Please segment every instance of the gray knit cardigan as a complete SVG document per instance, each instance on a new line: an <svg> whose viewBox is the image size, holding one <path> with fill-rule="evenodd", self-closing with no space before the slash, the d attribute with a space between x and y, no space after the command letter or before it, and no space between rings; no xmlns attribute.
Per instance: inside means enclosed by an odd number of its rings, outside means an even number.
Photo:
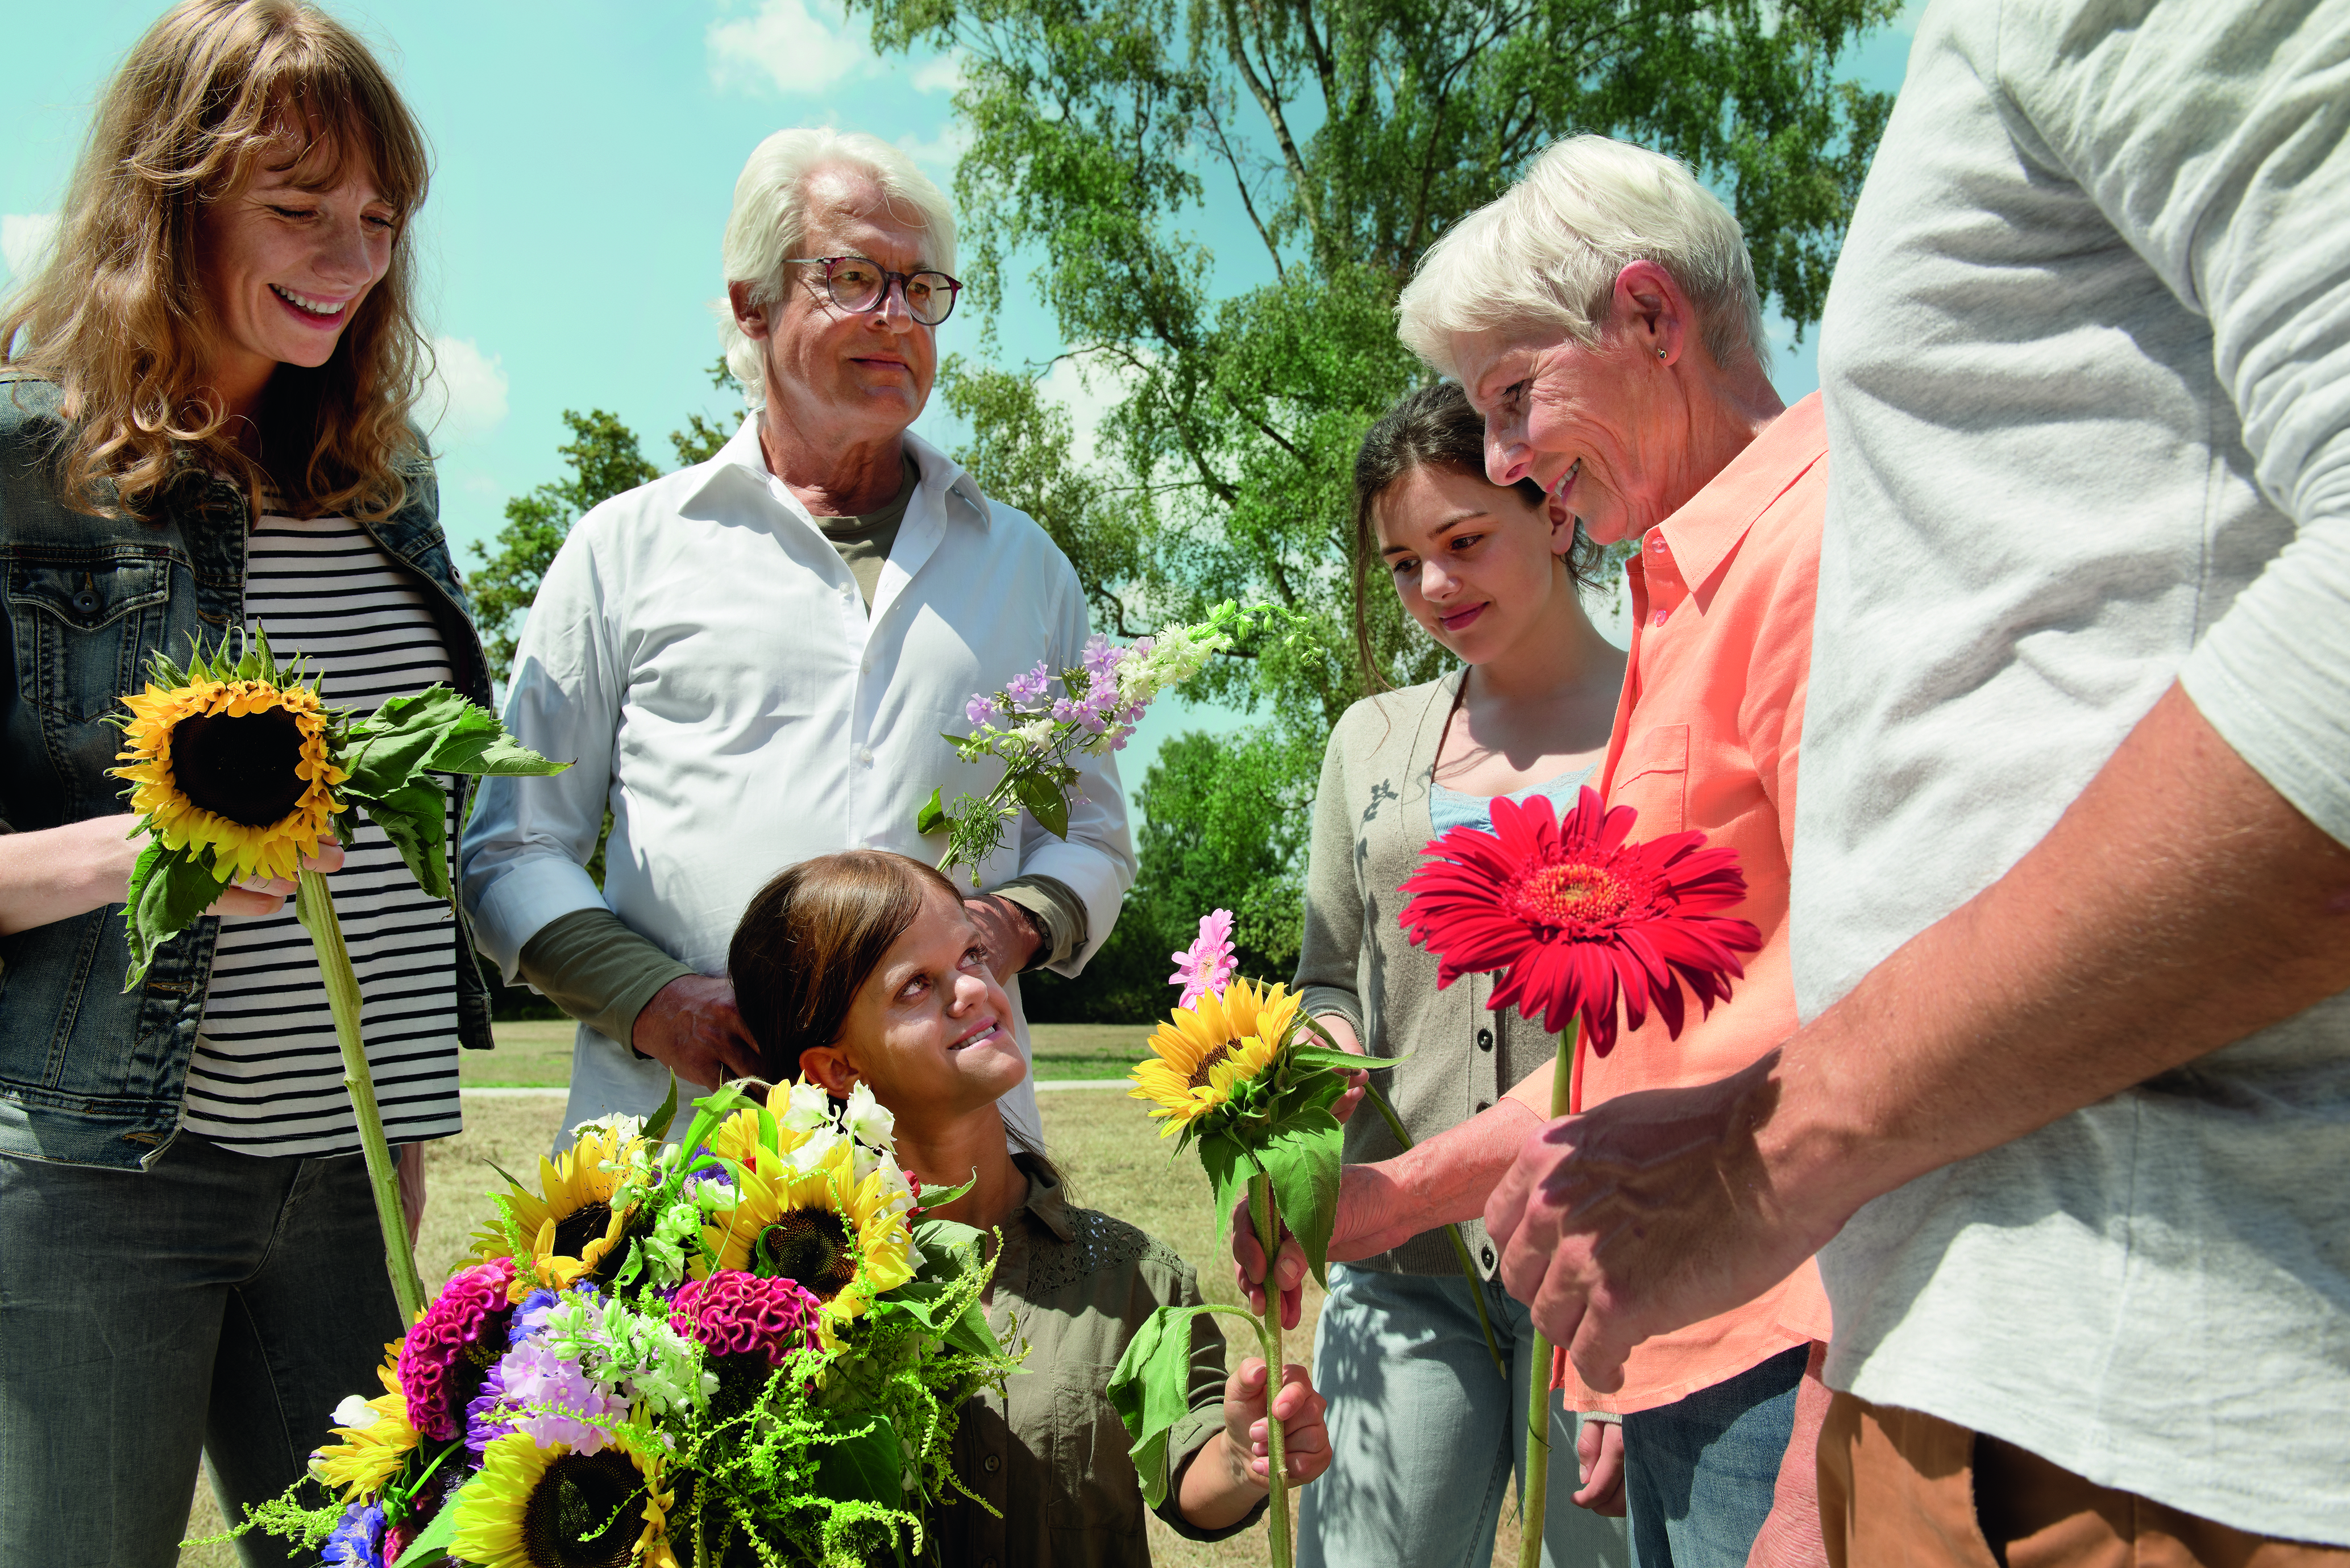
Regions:
<svg viewBox="0 0 2350 1568"><path fill-rule="evenodd" d="M1415 1141L1425 1140L1485 1109L1554 1052L1555 1039L1513 1011L1487 1011L1493 983L1486 975L1470 975L1440 991L1435 957L1409 941L1398 920L1403 899L1396 889L1418 867L1432 832L1430 794L1437 750L1462 675L1459 670L1437 681L1367 698L1346 711L1328 742L1315 801L1296 986L1311 1016L1343 1015L1373 1057L1409 1057L1372 1076ZM1458 1273L1459 1262L1440 1231L1430 1231L1356 1266L1425 1276ZM1345 1127L1345 1158L1349 1164L1381 1160L1399 1147L1378 1112L1366 1104ZM1463 1225L1471 1256L1491 1279L1498 1258L1479 1220Z"/></svg>

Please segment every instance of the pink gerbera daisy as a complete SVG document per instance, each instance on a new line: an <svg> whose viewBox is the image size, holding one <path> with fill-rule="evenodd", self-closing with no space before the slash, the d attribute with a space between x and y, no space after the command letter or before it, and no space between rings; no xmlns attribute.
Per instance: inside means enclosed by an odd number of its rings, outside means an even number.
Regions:
<svg viewBox="0 0 2350 1568"><path fill-rule="evenodd" d="M1604 808L1597 792L1586 787L1575 805L1554 821L1548 800L1492 802L1493 830L1454 827L1430 843L1422 867L1400 886L1409 899L1399 919L1413 940L1440 957L1440 987L1474 971L1498 975L1489 1008L1513 1007L1558 1033L1578 1014L1596 1054L1606 1055L1615 1043L1619 997L1627 1027L1639 1028L1652 1007L1676 1038L1684 1024L1683 983L1705 1011L1731 995L1730 981L1744 975L1737 954L1760 949L1761 934L1752 923L1715 913L1742 902L1747 890L1733 849L1707 846L1701 832L1676 833L1637 844L1625 842L1637 815L1629 807Z"/></svg>

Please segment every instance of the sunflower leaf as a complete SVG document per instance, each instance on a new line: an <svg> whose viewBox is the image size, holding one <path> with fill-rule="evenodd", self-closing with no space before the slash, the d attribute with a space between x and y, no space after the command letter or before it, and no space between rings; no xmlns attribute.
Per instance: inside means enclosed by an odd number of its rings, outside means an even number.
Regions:
<svg viewBox="0 0 2350 1568"><path fill-rule="evenodd" d="M1282 1220L1300 1242L1317 1282L1326 1285L1327 1252L1335 1224L1339 1189L1343 1138L1338 1123L1324 1109L1316 1107L1297 1114L1278 1129L1261 1155Z"/></svg>
<svg viewBox="0 0 2350 1568"><path fill-rule="evenodd" d="M187 850L167 850L152 840L140 852L128 886L125 916L131 961L123 990L130 992L141 981L160 946L192 925L228 887Z"/></svg>
<svg viewBox="0 0 2350 1568"><path fill-rule="evenodd" d="M1191 1413L1192 1359L1198 1315L1221 1311L1245 1317L1247 1314L1229 1305L1162 1306L1148 1318L1127 1345L1109 1380L1106 1393L1132 1439L1129 1452L1148 1502L1155 1509L1164 1501L1168 1482L1167 1443L1171 1429Z"/></svg>
<svg viewBox="0 0 2350 1568"><path fill-rule="evenodd" d="M1264 1172L1253 1155L1243 1146L1225 1135L1202 1135L1198 1141L1200 1158L1211 1182L1219 1224L1219 1239L1223 1236L1229 1218L1252 1177Z"/></svg>
<svg viewBox="0 0 2350 1568"><path fill-rule="evenodd" d="M418 694L389 700L373 715L350 726L341 763L351 773L351 790L382 795L422 772L475 774L542 774L558 772L569 764L552 762L513 741L497 719L446 686L436 685Z"/></svg>
<svg viewBox="0 0 2350 1568"><path fill-rule="evenodd" d="M422 889L435 898L445 899L451 895L446 861L447 801L440 784L428 776L405 778L381 794L347 784L341 792L347 800L358 805L391 842Z"/></svg>

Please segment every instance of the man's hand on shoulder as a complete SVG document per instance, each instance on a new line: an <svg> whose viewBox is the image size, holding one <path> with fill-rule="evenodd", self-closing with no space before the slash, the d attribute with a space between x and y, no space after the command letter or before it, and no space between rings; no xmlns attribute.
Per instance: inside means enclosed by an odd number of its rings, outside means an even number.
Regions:
<svg viewBox="0 0 2350 1568"><path fill-rule="evenodd" d="M989 954L990 966L999 981L1007 979L1032 965L1045 940L1026 909L997 895L976 895L964 898L964 908L980 932Z"/></svg>
<svg viewBox="0 0 2350 1568"><path fill-rule="evenodd" d="M761 1075L760 1055L741 1018L731 981L722 977L681 976L660 989L639 1013L632 1029L630 1044L637 1053L663 1064L687 1083L712 1087L728 1078Z"/></svg>

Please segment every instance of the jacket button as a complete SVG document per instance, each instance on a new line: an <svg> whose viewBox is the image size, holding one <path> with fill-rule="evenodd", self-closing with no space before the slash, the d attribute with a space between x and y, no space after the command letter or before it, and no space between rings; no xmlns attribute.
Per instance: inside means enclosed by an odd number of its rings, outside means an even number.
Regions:
<svg viewBox="0 0 2350 1568"><path fill-rule="evenodd" d="M1478 1113L1482 1113L1491 1108L1491 1101L1481 1099L1476 1102L1475 1109Z"/></svg>
<svg viewBox="0 0 2350 1568"><path fill-rule="evenodd" d="M1490 1052L1493 1047L1493 1035L1491 1028L1481 1028L1476 1033L1475 1041L1478 1050Z"/></svg>
<svg viewBox="0 0 2350 1568"><path fill-rule="evenodd" d="M983 1468L986 1473L993 1474L998 1471L1001 1466L1001 1460L998 1456L991 1454L984 1459Z"/></svg>
<svg viewBox="0 0 2350 1568"><path fill-rule="evenodd" d="M1490 1272L1495 1265L1495 1255L1490 1243L1481 1248L1481 1261L1483 1267Z"/></svg>
<svg viewBox="0 0 2350 1568"><path fill-rule="evenodd" d="M99 607L99 601L92 592L86 590L76 596L72 602L76 610L85 615L94 614Z"/></svg>

